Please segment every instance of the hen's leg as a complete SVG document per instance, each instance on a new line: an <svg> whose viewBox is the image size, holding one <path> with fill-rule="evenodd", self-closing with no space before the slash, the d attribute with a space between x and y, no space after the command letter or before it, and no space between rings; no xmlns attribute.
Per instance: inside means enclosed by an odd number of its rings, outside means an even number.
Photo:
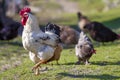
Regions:
<svg viewBox="0 0 120 80"><path fill-rule="evenodd" d="M56 61L57 65L59 65L58 61L59 59L63 48L62 47L59 43L56 49L54 54Z"/></svg>
<svg viewBox="0 0 120 80"><path fill-rule="evenodd" d="M89 65L90 64L88 60L86 60L85 65Z"/></svg>
<svg viewBox="0 0 120 80"><path fill-rule="evenodd" d="M59 65L60 65L58 61L59 60L56 60L56 64Z"/></svg>
<svg viewBox="0 0 120 80"><path fill-rule="evenodd" d="M79 65L80 64L82 59L81 60L78 56L78 60L75 64Z"/></svg>
<svg viewBox="0 0 120 80"><path fill-rule="evenodd" d="M90 65L89 59L91 58L87 58L85 62L85 65Z"/></svg>

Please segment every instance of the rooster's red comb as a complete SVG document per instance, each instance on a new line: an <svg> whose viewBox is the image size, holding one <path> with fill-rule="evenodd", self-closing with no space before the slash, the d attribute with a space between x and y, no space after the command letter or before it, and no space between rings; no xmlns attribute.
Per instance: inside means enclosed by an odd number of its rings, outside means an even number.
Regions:
<svg viewBox="0 0 120 80"><path fill-rule="evenodd" d="M27 7L25 7L22 9L21 10L19 13L21 16L26 12L28 13L31 12L31 9Z"/></svg>

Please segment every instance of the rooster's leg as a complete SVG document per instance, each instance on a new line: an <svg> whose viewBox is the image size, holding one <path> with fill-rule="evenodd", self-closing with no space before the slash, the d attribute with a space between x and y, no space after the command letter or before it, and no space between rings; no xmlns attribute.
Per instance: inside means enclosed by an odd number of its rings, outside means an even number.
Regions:
<svg viewBox="0 0 120 80"><path fill-rule="evenodd" d="M32 69L34 71L35 70L37 74L40 72L38 71L41 63L42 64L43 64L47 62L48 61L42 60L41 60L36 64L35 65Z"/></svg>

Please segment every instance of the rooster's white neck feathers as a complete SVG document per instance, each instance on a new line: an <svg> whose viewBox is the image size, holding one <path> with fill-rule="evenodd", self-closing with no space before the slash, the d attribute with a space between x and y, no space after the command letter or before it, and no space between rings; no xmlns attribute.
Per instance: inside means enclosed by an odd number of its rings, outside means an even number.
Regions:
<svg viewBox="0 0 120 80"><path fill-rule="evenodd" d="M24 25L24 30L29 32L33 31L40 32L40 30L37 19L36 18L36 17L29 13L28 14L29 16L25 26Z"/></svg>

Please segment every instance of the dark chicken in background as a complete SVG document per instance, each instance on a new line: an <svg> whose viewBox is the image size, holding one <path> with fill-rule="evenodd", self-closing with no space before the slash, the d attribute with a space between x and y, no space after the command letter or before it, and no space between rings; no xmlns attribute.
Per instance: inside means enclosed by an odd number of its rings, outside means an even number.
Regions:
<svg viewBox="0 0 120 80"><path fill-rule="evenodd" d="M85 32L87 32L85 28L83 27L90 22L86 16L84 16L79 12L77 13L78 21L78 26L80 29L81 30Z"/></svg>
<svg viewBox="0 0 120 80"><path fill-rule="evenodd" d="M6 16L1 16L0 19L1 17L0 22L0 40L10 40L16 38L18 35L18 28L22 26L19 22L14 21L13 19L9 18Z"/></svg>
<svg viewBox="0 0 120 80"><path fill-rule="evenodd" d="M22 25L18 22L17 22L11 18L6 15L6 1L5 0L1 0L0 3L0 40L10 40L16 38L18 34L18 28L22 27Z"/></svg>
<svg viewBox="0 0 120 80"><path fill-rule="evenodd" d="M83 16L80 12L77 13L80 26L79 24L79 26L81 29L82 30L85 32L88 32L93 40L104 43L105 42L112 42L118 39L120 39L120 35L117 34L101 23L96 21L93 21L93 22L88 19L88 18Z"/></svg>
<svg viewBox="0 0 120 80"><path fill-rule="evenodd" d="M79 37L79 32L74 29L67 26L60 26L61 31L60 36L60 38L63 43L64 45L65 43L65 47L66 46L74 44L77 44Z"/></svg>
<svg viewBox="0 0 120 80"><path fill-rule="evenodd" d="M91 23L86 25L85 28L86 29L90 32L89 33L93 40L100 42L104 42L102 43L107 42L112 42L118 39L120 39L120 35L117 34L108 28L106 27L102 24L98 22L91 22Z"/></svg>
<svg viewBox="0 0 120 80"><path fill-rule="evenodd" d="M10 40L16 38L18 35L18 28L19 28L21 24L17 22L13 22L15 23L12 23L8 26L4 26L0 31L0 40Z"/></svg>

